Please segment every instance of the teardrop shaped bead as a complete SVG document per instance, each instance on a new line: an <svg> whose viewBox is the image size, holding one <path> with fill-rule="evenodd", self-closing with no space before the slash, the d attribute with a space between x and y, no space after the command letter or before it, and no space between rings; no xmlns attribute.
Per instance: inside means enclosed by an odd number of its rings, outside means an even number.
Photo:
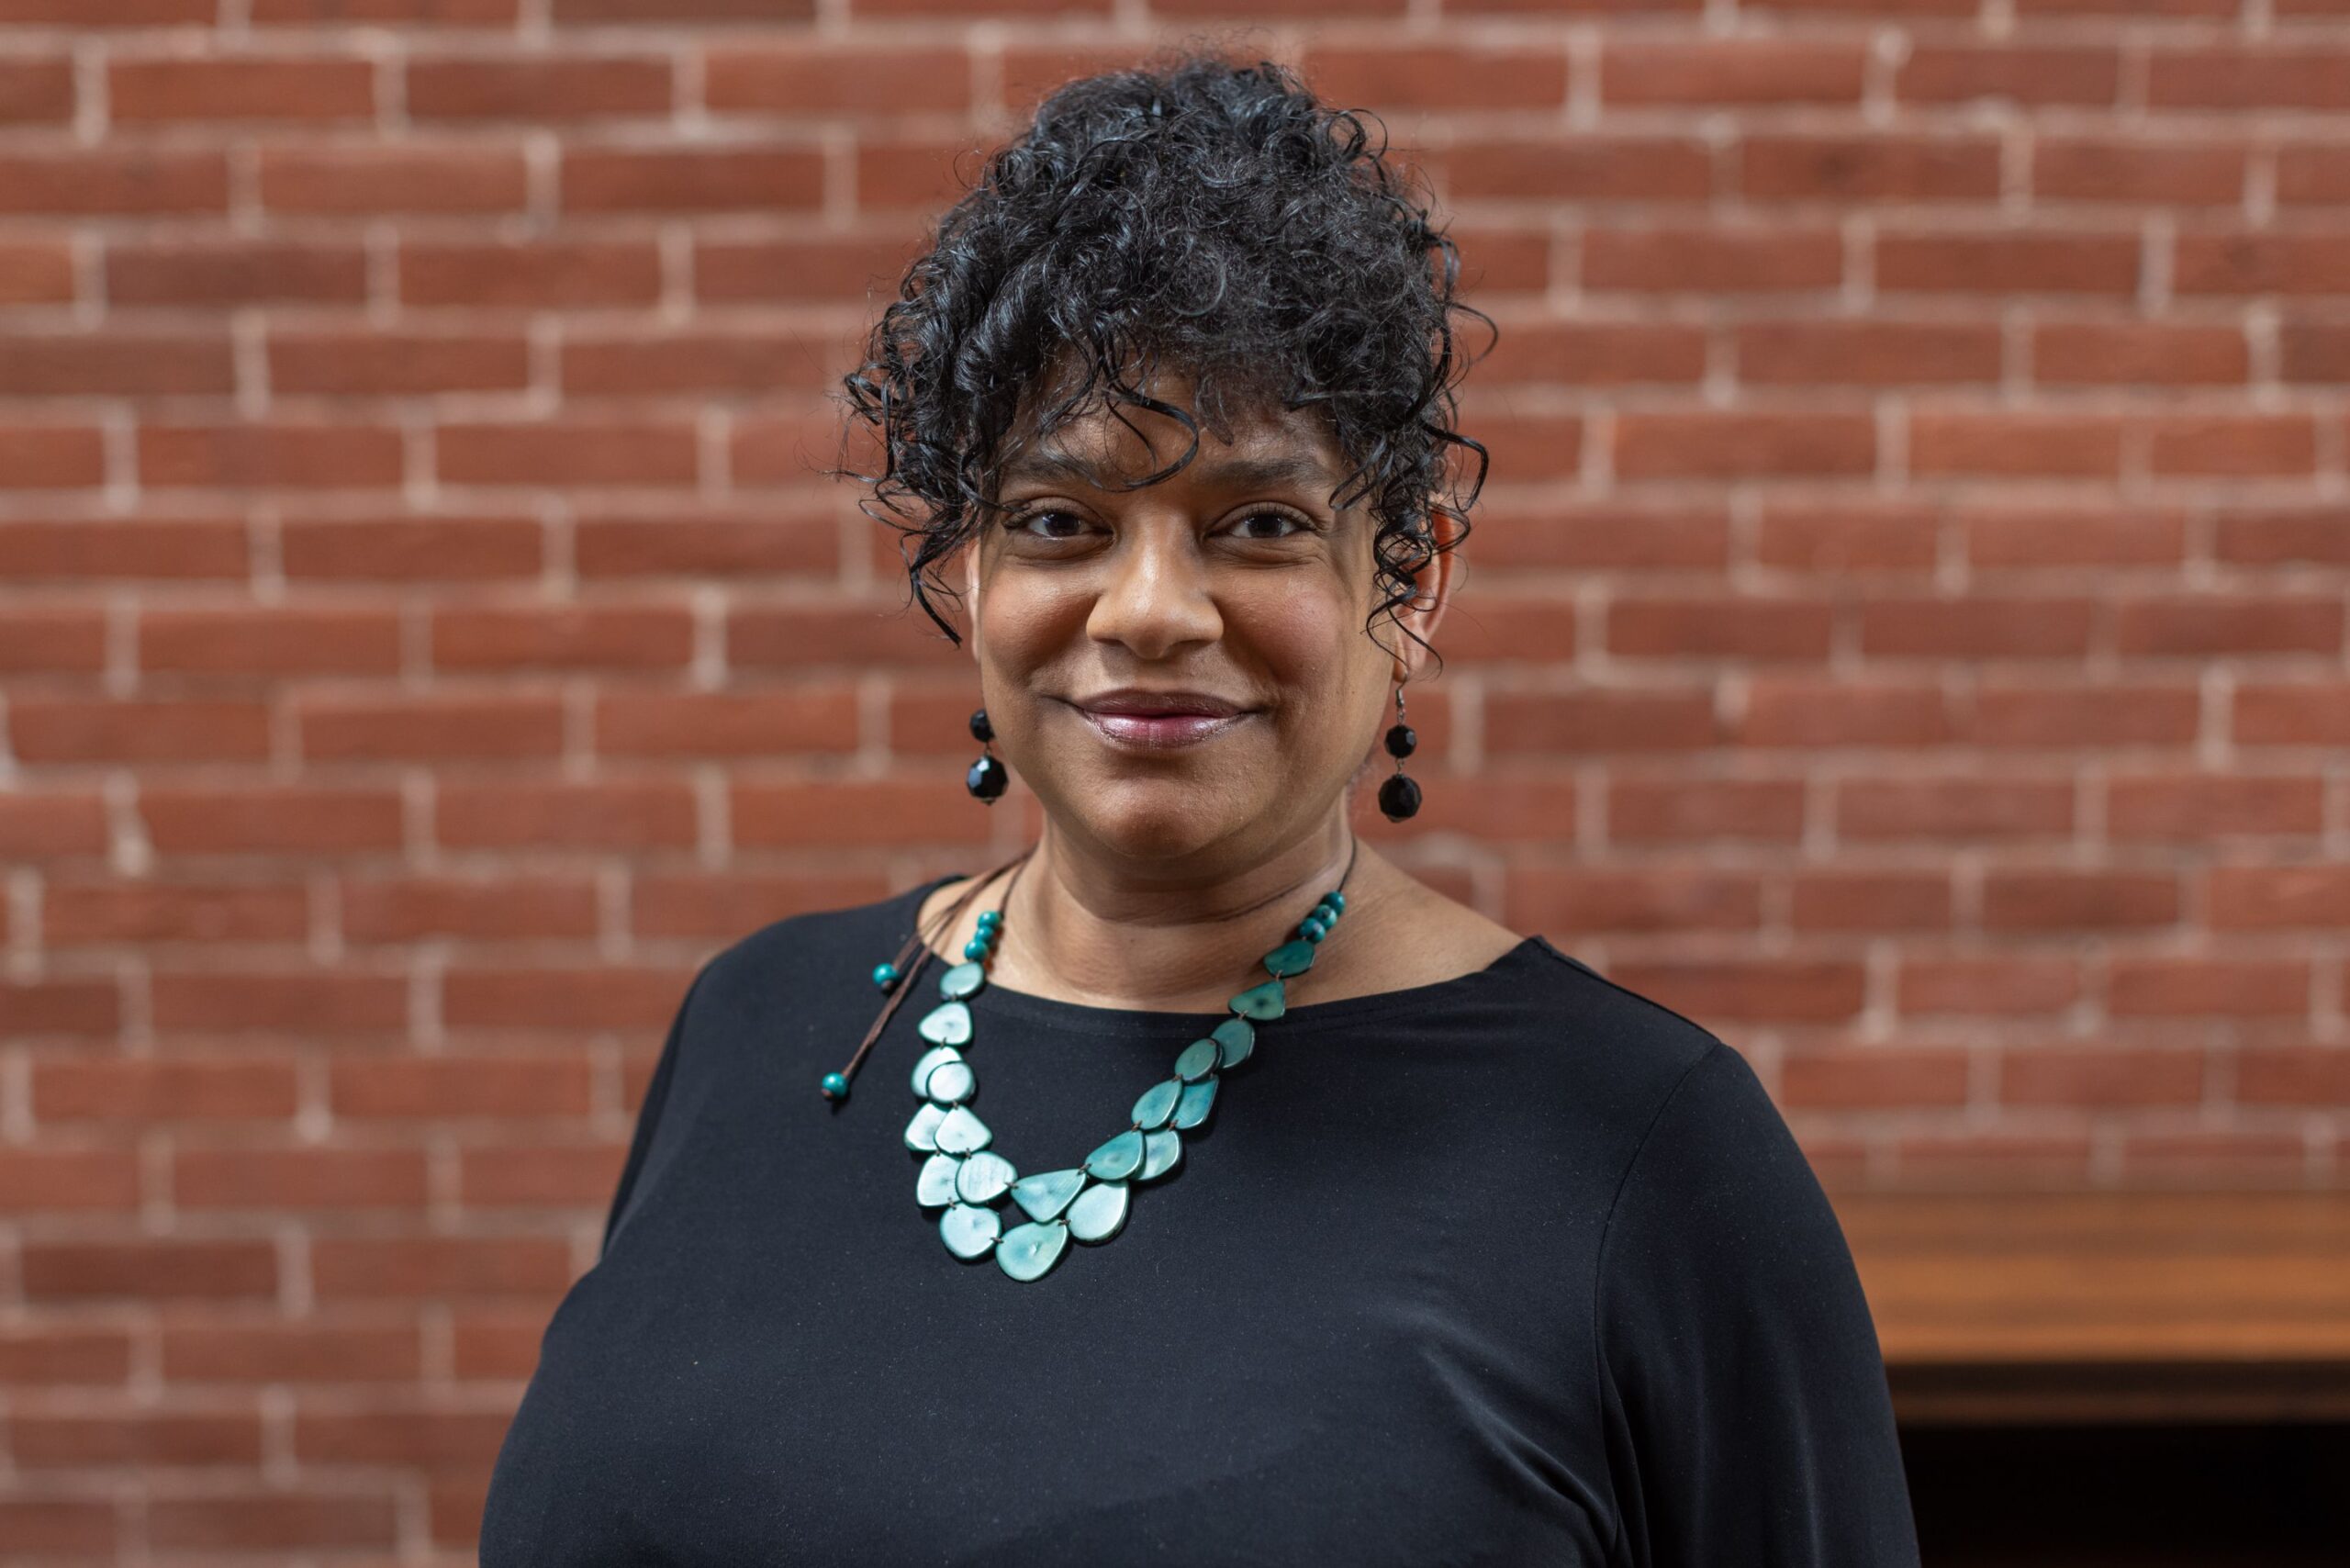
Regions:
<svg viewBox="0 0 2350 1568"><path fill-rule="evenodd" d="M1069 1234L1077 1241L1097 1244L1112 1238L1124 1225L1128 1212L1128 1188L1122 1181L1094 1184L1082 1192L1070 1205L1066 1217Z"/></svg>
<svg viewBox="0 0 2350 1568"><path fill-rule="evenodd" d="M955 1196L962 1203L972 1204L990 1204L1001 1199L1017 1177L1017 1171L1009 1160L992 1151L983 1150L972 1154L963 1160L955 1182Z"/></svg>
<svg viewBox="0 0 2350 1568"><path fill-rule="evenodd" d="M942 996L951 1001L967 998L980 990L984 982L985 972L981 964L976 961L965 961L951 966L942 973L939 990Z"/></svg>
<svg viewBox="0 0 2350 1568"><path fill-rule="evenodd" d="M1312 968L1315 952L1315 944L1303 940L1292 940L1264 955L1262 962L1268 972L1278 980L1304 972Z"/></svg>
<svg viewBox="0 0 2350 1568"><path fill-rule="evenodd" d="M1220 1023L1210 1034L1220 1045L1220 1066L1225 1068L1236 1066L1248 1058L1253 1049L1254 1038L1254 1025L1248 1018L1236 1016Z"/></svg>
<svg viewBox="0 0 2350 1568"><path fill-rule="evenodd" d="M1183 1092L1172 1118L1172 1126L1184 1129L1195 1127L1205 1120L1213 1104L1218 1080L1212 1078L1187 1086ZM946 1147L942 1127L941 1147Z"/></svg>
<svg viewBox="0 0 2350 1568"><path fill-rule="evenodd" d="M1182 1148L1181 1135L1173 1129L1147 1133L1144 1162L1133 1180L1141 1181L1154 1180L1173 1169L1181 1160Z"/></svg>
<svg viewBox="0 0 2350 1568"><path fill-rule="evenodd" d="M1220 1047L1213 1037L1205 1037L1192 1043L1179 1055L1174 1067L1175 1074L1185 1082L1194 1082L1207 1076L1214 1070L1218 1063Z"/></svg>
<svg viewBox="0 0 2350 1568"><path fill-rule="evenodd" d="M918 1095L925 1095L927 1079L934 1069L946 1062L962 1060L961 1053L950 1046L934 1046L917 1059L912 1076L913 1092Z"/></svg>
<svg viewBox="0 0 2350 1568"><path fill-rule="evenodd" d="M970 1154L985 1147L991 1139L991 1132L980 1119L967 1107L959 1104L946 1113L935 1132L935 1146L940 1151L956 1154Z"/></svg>
<svg viewBox="0 0 2350 1568"><path fill-rule="evenodd" d="M916 1193L919 1206L934 1207L955 1202L957 1172L962 1161L953 1154L937 1153L925 1160L918 1176Z"/></svg>
<svg viewBox="0 0 2350 1568"><path fill-rule="evenodd" d="M1235 1013L1259 1022L1280 1019L1285 1012L1285 989L1282 980L1270 980L1231 997L1227 1002Z"/></svg>
<svg viewBox="0 0 2350 1568"><path fill-rule="evenodd" d="M1163 1126L1171 1114L1183 1085L1180 1079L1169 1079L1155 1085L1139 1098L1133 1107L1132 1119L1138 1126L1147 1129Z"/></svg>
<svg viewBox="0 0 2350 1568"><path fill-rule="evenodd" d="M958 1060L939 1064L931 1073L925 1090L928 1098L943 1104L957 1104L968 1100L976 1090L976 1078L968 1061Z"/></svg>
<svg viewBox="0 0 2350 1568"><path fill-rule="evenodd" d="M1032 1282L1049 1271L1066 1249L1069 1235L1069 1226L1061 1220L1024 1224L1003 1234L996 1248L996 1260L1006 1274L1018 1281ZM993 1210L985 1210L990 1218L994 1217Z"/></svg>
<svg viewBox="0 0 2350 1568"><path fill-rule="evenodd" d="M972 1036L971 1015L966 1003L960 1001L949 1001L936 1007L921 1021L916 1032L924 1039L937 1045L958 1046L968 1042Z"/></svg>
<svg viewBox="0 0 2350 1568"><path fill-rule="evenodd" d="M942 1241L957 1257L968 1260L980 1257L997 1243L1001 1228L1000 1215L992 1209L957 1203L948 1206L942 1214L939 1226Z"/></svg>
<svg viewBox="0 0 2350 1568"><path fill-rule="evenodd" d="M1042 1221L1053 1219L1063 1212L1085 1183L1087 1177L1082 1170L1071 1169L1036 1174L1021 1178L1013 1183L1011 1194L1016 1204L1035 1220Z"/></svg>
<svg viewBox="0 0 2350 1568"><path fill-rule="evenodd" d="M945 1118L946 1112L935 1103L926 1103L914 1113L905 1131L904 1141L909 1148L923 1152L937 1151L936 1134Z"/></svg>
<svg viewBox="0 0 2350 1568"><path fill-rule="evenodd" d="M1111 1182L1123 1180L1139 1167L1144 1150L1144 1137L1139 1130L1131 1128L1106 1141L1089 1155L1082 1165L1086 1172L1099 1181ZM1187 1089L1179 1099L1179 1104L1191 1092Z"/></svg>

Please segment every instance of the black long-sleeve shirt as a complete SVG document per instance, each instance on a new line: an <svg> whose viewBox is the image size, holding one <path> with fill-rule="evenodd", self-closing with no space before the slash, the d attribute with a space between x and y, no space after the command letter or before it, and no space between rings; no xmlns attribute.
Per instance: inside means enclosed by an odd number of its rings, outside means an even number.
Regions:
<svg viewBox="0 0 2350 1568"><path fill-rule="evenodd" d="M1026 1283L949 1253L914 1193L912 1070L943 964L928 963L837 1108L817 1082L849 1056L881 1002L869 971L896 952L935 880L881 902L775 922L704 964L668 1032L607 1221L602 1256L560 1303L492 1476L480 1549L485 1568L585 1568L591 1564L1276 1564L1909 1568L1918 1550L1879 1346L1839 1222L1780 1114L1736 1049L1532 935L1483 970L1433 984L1316 1003L1310 972L1291 981L1288 1016L1264 1024L1170 1174L1134 1188L1125 1230ZM1022 1174L1079 1165L1219 1014L1143 1013L1072 1004L988 986L971 999L978 1112Z"/></svg>

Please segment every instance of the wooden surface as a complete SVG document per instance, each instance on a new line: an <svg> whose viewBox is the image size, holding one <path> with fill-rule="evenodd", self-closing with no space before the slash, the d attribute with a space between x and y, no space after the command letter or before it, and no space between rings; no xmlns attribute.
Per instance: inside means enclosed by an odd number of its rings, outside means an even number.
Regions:
<svg viewBox="0 0 2350 1568"><path fill-rule="evenodd" d="M1899 1414L1906 1422L2350 1418L2350 1193L1831 1193L1867 1293Z"/></svg>

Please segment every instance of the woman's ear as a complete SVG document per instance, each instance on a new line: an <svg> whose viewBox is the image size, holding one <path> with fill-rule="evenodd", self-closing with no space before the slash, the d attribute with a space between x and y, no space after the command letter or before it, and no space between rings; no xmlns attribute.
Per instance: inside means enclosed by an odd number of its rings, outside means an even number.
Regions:
<svg viewBox="0 0 2350 1568"><path fill-rule="evenodd" d="M1401 625L1432 645L1438 627L1460 583L1460 554L1454 547L1467 532L1467 525L1458 516L1440 508L1430 509L1429 530L1435 553L1420 568L1414 581L1415 594L1410 599L1399 602L1391 612ZM1393 679L1403 681L1418 678L1421 665L1427 659L1427 651L1408 636L1399 645Z"/></svg>
<svg viewBox="0 0 2350 1568"><path fill-rule="evenodd" d="M964 602L967 611L966 645L976 662L978 655L978 630L979 622L979 540L975 536L964 543L960 550L964 577Z"/></svg>

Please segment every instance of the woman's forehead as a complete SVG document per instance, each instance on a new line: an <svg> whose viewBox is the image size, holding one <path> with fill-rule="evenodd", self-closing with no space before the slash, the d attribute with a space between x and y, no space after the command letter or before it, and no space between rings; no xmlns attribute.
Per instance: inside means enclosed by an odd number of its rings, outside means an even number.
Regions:
<svg viewBox="0 0 2350 1568"><path fill-rule="evenodd" d="M1193 443L1194 430L1156 409L1123 403L1114 409L1097 406L1073 414L1044 435L1026 429L1009 448L997 471L1002 483L1072 482L1104 490L1126 487L1178 461ZM1247 408L1229 412L1223 435L1201 420L1196 422L1197 449L1181 470L1165 481L1223 488L1334 487L1346 476L1340 454L1317 410Z"/></svg>

